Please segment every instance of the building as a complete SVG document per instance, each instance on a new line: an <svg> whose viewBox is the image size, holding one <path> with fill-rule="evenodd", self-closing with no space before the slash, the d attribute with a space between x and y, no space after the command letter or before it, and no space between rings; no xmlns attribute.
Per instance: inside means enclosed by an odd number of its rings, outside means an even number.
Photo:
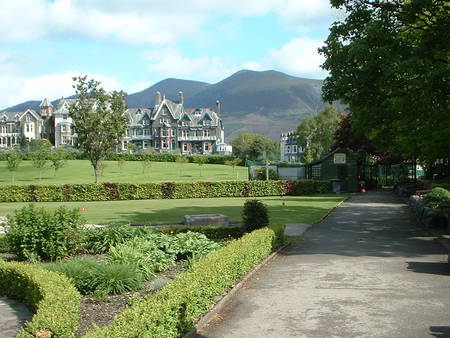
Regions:
<svg viewBox="0 0 450 338"><path fill-rule="evenodd" d="M155 103L155 108L128 108L125 113L129 121L129 125L123 143L123 149L126 149L131 142L141 149L152 147L160 152L166 152L178 150L183 154L204 154L221 153L229 150L229 146L225 145L224 140L224 129L222 121L220 117L220 102L216 100L216 105L215 109L207 108L184 108L184 93L180 91L178 101L174 101L161 97L161 93L156 92Z"/></svg>
<svg viewBox="0 0 450 338"><path fill-rule="evenodd" d="M304 153L305 149L298 145L298 135L296 131L292 130L281 134L280 139L280 160L283 162L300 162L300 155Z"/></svg>
<svg viewBox="0 0 450 338"><path fill-rule="evenodd" d="M42 134L44 130L44 124L45 120L41 116L33 110L28 109L24 112L0 112L0 148L6 148L13 147L20 144L21 138L24 137L29 141L42 138Z"/></svg>
<svg viewBox="0 0 450 338"><path fill-rule="evenodd" d="M122 143L122 150L126 150L129 144L135 144L138 149L146 149L152 147L160 152L166 152L179 150L182 154L231 154L232 148L224 142L224 129L220 114L220 102L216 101L215 109L207 108L184 108L184 94L180 91L178 95L178 101L174 101L161 97L161 93L157 92L155 108L128 108L124 113L128 119L128 127ZM39 112L32 110L17 113L7 112L0 112L0 147L6 148L18 145L23 134L29 141L33 139L46 138L56 147L67 146L74 146L76 142L76 135L73 130L73 121L69 115L69 107L76 103L76 99L67 99L61 98L55 108L47 98L41 102Z"/></svg>

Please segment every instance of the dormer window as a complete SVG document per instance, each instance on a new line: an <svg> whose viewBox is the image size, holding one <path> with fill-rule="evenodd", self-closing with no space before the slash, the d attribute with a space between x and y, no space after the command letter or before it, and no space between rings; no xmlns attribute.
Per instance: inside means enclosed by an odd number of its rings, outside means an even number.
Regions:
<svg viewBox="0 0 450 338"><path fill-rule="evenodd" d="M17 114L15 116L15 121L18 121L20 116Z"/></svg>

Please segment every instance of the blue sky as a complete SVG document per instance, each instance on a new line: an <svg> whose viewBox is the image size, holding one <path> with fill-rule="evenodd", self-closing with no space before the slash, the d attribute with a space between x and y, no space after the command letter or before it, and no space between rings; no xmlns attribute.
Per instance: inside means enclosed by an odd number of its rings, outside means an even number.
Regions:
<svg viewBox="0 0 450 338"><path fill-rule="evenodd" d="M319 79L323 79L327 74L319 68L323 60L316 50L327 36L329 25L338 18L338 13L331 9L327 0L143 0L0 0L0 87L0 109L28 100L37 100L47 97L53 99L74 94L71 85L73 76L85 74L100 80L107 89L122 89L130 93L136 92L168 77L189 79L215 83L241 69L263 70L274 69L296 76Z"/></svg>

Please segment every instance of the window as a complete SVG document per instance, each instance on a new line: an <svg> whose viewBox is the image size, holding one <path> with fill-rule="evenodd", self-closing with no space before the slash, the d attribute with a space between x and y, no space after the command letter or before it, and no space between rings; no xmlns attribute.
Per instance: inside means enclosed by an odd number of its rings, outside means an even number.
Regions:
<svg viewBox="0 0 450 338"><path fill-rule="evenodd" d="M61 143L63 144L67 144L67 136L62 136L62 140Z"/></svg>
<svg viewBox="0 0 450 338"><path fill-rule="evenodd" d="M189 121L184 119L184 121L183 119L181 124L183 125L181 126L189 126L190 122L189 124Z"/></svg>
<svg viewBox="0 0 450 338"><path fill-rule="evenodd" d="M206 130L203 130L203 136L206 137L210 136L210 132L207 128Z"/></svg>
<svg viewBox="0 0 450 338"><path fill-rule="evenodd" d="M29 124L26 124L26 132L27 132L31 131L29 129Z"/></svg>
<svg viewBox="0 0 450 338"><path fill-rule="evenodd" d="M287 149L287 153L290 153L291 149L291 148L288 144Z"/></svg>
<svg viewBox="0 0 450 338"><path fill-rule="evenodd" d="M163 139L161 148L163 149L167 149L168 147L167 141L165 139L164 141Z"/></svg>
<svg viewBox="0 0 450 338"><path fill-rule="evenodd" d="M188 150L188 144L187 143L183 143L183 152L187 152Z"/></svg>
<svg viewBox="0 0 450 338"><path fill-rule="evenodd" d="M209 148L209 143L205 143L204 145L204 149L205 151L209 151L210 147Z"/></svg>
<svg viewBox="0 0 450 338"><path fill-rule="evenodd" d="M171 131L171 136L174 137L175 135L175 129L172 128Z"/></svg>
<svg viewBox="0 0 450 338"><path fill-rule="evenodd" d="M320 179L321 177L321 165L313 165L311 171L312 179Z"/></svg>
<svg viewBox="0 0 450 338"><path fill-rule="evenodd" d="M145 128L144 130L144 134L145 136L149 136L150 134L150 129L149 128Z"/></svg>
<svg viewBox="0 0 450 338"><path fill-rule="evenodd" d="M67 126L66 125L62 125L62 132L66 132L67 130Z"/></svg>
<svg viewBox="0 0 450 338"><path fill-rule="evenodd" d="M182 137L188 137L188 131L186 130L182 130Z"/></svg>
<svg viewBox="0 0 450 338"><path fill-rule="evenodd" d="M211 125L211 121L209 119L205 119L204 121L203 119L203 125L206 126L210 126Z"/></svg>
<svg viewBox="0 0 450 338"><path fill-rule="evenodd" d="M293 153L297 153L297 145L293 145Z"/></svg>
<svg viewBox="0 0 450 338"><path fill-rule="evenodd" d="M167 130L166 129L162 129L161 132L161 136L164 137L169 136Z"/></svg>

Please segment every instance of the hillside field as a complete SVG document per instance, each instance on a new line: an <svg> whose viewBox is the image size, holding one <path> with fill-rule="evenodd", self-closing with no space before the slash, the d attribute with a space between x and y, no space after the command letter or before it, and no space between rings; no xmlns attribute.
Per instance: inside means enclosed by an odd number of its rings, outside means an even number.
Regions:
<svg viewBox="0 0 450 338"><path fill-rule="evenodd" d="M198 164L192 163L181 164L174 162L151 162L147 168L143 168L143 162L137 161L127 161L121 170L117 161L105 161L106 166L100 179L101 182L134 183L159 182L207 181L236 180L248 180L247 167L231 167L226 165L204 164L201 168ZM42 176L40 180L39 175L39 170L32 165L32 161L22 161L19 168L14 175L15 184L19 185L40 184L60 184L91 183L95 182L93 169L88 160L71 160L55 174L49 162L46 169L42 170ZM12 173L8 170L6 161L0 161L0 185L8 185L12 184Z"/></svg>

